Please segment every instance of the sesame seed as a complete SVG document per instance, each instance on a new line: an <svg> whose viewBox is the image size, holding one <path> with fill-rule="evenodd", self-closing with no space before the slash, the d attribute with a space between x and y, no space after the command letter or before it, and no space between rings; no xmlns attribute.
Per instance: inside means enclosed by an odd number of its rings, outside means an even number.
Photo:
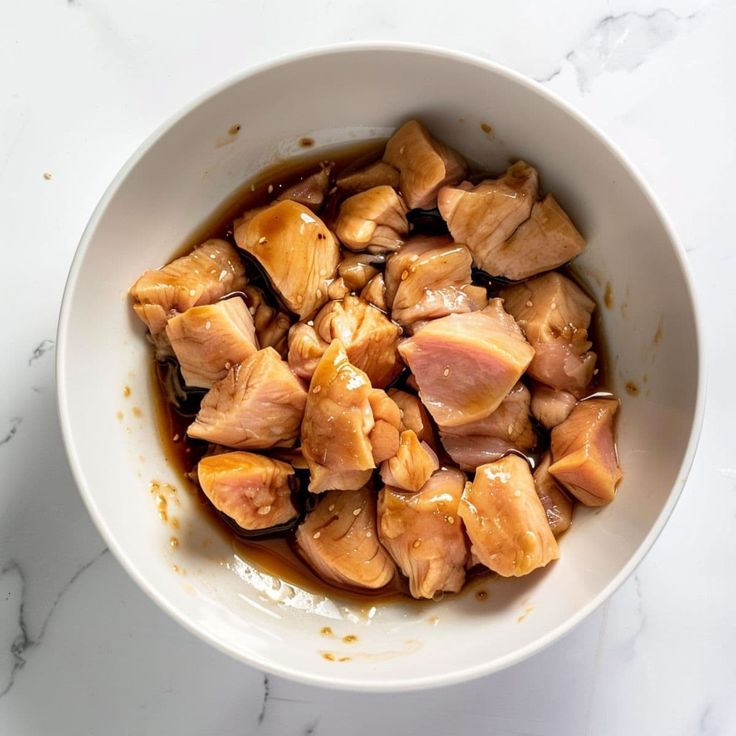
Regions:
<svg viewBox="0 0 736 736"><path fill-rule="evenodd" d="M531 308L533 306L533 302L531 300L527 300L526 305L526 307Z"/></svg>
<svg viewBox="0 0 736 736"><path fill-rule="evenodd" d="M552 302L550 307L553 311L554 310L558 307L557 306L556 302Z"/></svg>
<svg viewBox="0 0 736 736"><path fill-rule="evenodd" d="M599 371L599 370L597 367L595 370L594 368L593 375L598 375Z"/></svg>
<svg viewBox="0 0 736 736"><path fill-rule="evenodd" d="M210 330L211 328L211 321L209 320L207 320L205 324L205 330Z"/></svg>
<svg viewBox="0 0 736 736"><path fill-rule="evenodd" d="M403 155L405 150L405 146L401 146L403 147L400 147L399 152L400 155Z"/></svg>
<svg viewBox="0 0 736 736"><path fill-rule="evenodd" d="M302 235L304 234L304 224L303 222L300 226L299 230L299 234Z"/></svg>
<svg viewBox="0 0 736 736"><path fill-rule="evenodd" d="M263 244L267 243L267 239L265 236L261 236L258 241L258 244Z"/></svg>
<svg viewBox="0 0 736 736"><path fill-rule="evenodd" d="M225 369L228 370L230 369L232 364L228 361L227 360L224 364Z"/></svg>
<svg viewBox="0 0 736 736"><path fill-rule="evenodd" d="M196 290L194 289L190 289L189 292L189 296L190 296L194 297L196 294Z"/></svg>
<svg viewBox="0 0 736 736"><path fill-rule="evenodd" d="M353 515L357 517L361 512L361 508L357 508L352 511Z"/></svg>
<svg viewBox="0 0 736 736"><path fill-rule="evenodd" d="M267 515L271 510L271 505L267 505L262 507L258 508L257 513L260 515Z"/></svg>
<svg viewBox="0 0 736 736"><path fill-rule="evenodd" d="M513 434L513 424L509 424L507 427L507 432L509 436L512 436Z"/></svg>
<svg viewBox="0 0 736 736"><path fill-rule="evenodd" d="M419 548L421 544L421 540L419 539L415 539L412 545L413 548Z"/></svg>
<svg viewBox="0 0 736 736"><path fill-rule="evenodd" d="M369 538L370 538L374 535L371 534L373 533L369 531L366 533L366 537Z"/></svg>
<svg viewBox="0 0 736 736"><path fill-rule="evenodd" d="M316 295L319 300L322 296L322 290L318 288L316 291Z"/></svg>
<svg viewBox="0 0 736 736"><path fill-rule="evenodd" d="M409 272L406 270L404 270L401 275L401 281L403 281L407 279L409 275Z"/></svg>
<svg viewBox="0 0 736 736"><path fill-rule="evenodd" d="M269 184L268 188L267 190L270 195L272 193L274 188L272 184Z"/></svg>
<svg viewBox="0 0 736 736"><path fill-rule="evenodd" d="M449 368L445 368L443 372L443 376L446 377L448 377L450 373L450 372Z"/></svg>
<svg viewBox="0 0 736 736"><path fill-rule="evenodd" d="M173 436L172 440L175 442L179 440L180 439L180 435L177 433Z"/></svg>
<svg viewBox="0 0 736 736"><path fill-rule="evenodd" d="M311 327L315 326L314 325L314 321L313 320L309 320L308 322L307 320L307 325Z"/></svg>
<svg viewBox="0 0 736 736"><path fill-rule="evenodd" d="M328 511L330 512L334 511L335 508L335 504L333 503L328 506Z"/></svg>
<svg viewBox="0 0 736 736"><path fill-rule="evenodd" d="M316 394L320 392L321 391L321 387L320 385L316 385L312 390L313 394Z"/></svg>
<svg viewBox="0 0 736 736"><path fill-rule="evenodd" d="M446 519L447 523L451 524L451 525L455 523L455 519L454 516L447 516Z"/></svg>
<svg viewBox="0 0 736 736"><path fill-rule="evenodd" d="M251 314L251 315L255 315L256 311L256 308L252 306L248 308L250 309L249 310Z"/></svg>
<svg viewBox="0 0 736 736"><path fill-rule="evenodd" d="M250 187L250 191L253 192L256 190L255 184L251 184Z"/></svg>

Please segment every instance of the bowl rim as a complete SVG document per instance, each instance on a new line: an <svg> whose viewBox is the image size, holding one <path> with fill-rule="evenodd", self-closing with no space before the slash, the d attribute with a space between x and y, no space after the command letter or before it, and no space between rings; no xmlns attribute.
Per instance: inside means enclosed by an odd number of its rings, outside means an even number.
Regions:
<svg viewBox="0 0 736 736"><path fill-rule="evenodd" d="M646 180L618 146L597 126L558 95L525 75L477 55L431 44L384 41L358 41L322 45L279 56L249 67L201 93L158 126L128 158L106 189L95 208L82 234L65 283L57 331L56 377L58 412L64 445L73 476L89 515L117 560L139 587L167 614L194 635L232 657L267 673L305 684L349 691L384 692L412 691L457 684L499 671L523 661L560 639L601 606L631 575L652 547L671 515L682 493L695 456L703 424L706 384L702 319L695 297L696 291L686 254L670 220ZM394 51L458 61L503 77L542 97L582 125L609 150L637 183L664 228L686 284L686 297L695 324L696 400L687 444L675 481L665 504L651 528L630 559L599 594L562 623L536 639L508 654L442 674L399 679L363 679L344 681L338 677L315 674L275 662L260 653L245 653L234 650L228 641L200 629L199 624L169 601L130 560L100 512L77 454L77 445L72 433L67 386L67 338L70 328L70 314L81 267L105 211L129 173L167 131L197 108L230 87L261 73L310 58L364 52L381 52Z"/></svg>

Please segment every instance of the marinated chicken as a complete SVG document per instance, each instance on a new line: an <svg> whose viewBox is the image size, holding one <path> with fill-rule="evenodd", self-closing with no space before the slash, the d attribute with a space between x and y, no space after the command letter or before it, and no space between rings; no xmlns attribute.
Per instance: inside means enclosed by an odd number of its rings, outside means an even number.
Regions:
<svg viewBox="0 0 736 736"><path fill-rule="evenodd" d="M545 510L536 492L533 478L527 461L512 454L499 460L477 467L473 482L466 485L460 501L458 513L463 520L472 546L472 551L484 566L504 577L516 577L525 575L559 557L559 548L547 520Z"/></svg>
<svg viewBox="0 0 736 736"><path fill-rule="evenodd" d="M197 479L202 490L214 507L232 519L242 529L250 531L266 529L284 524L296 518L299 513L292 500L292 482L295 473L291 465L261 455L238 451L207 456L200 460L197 466Z"/></svg>
<svg viewBox="0 0 736 736"><path fill-rule="evenodd" d="M381 542L409 581L411 594L416 598L432 598L443 592L458 592L464 584L469 544L457 509L465 483L465 476L453 468L436 471L418 493L409 493L387 486L380 491L378 499L378 531Z"/></svg>
<svg viewBox="0 0 736 736"><path fill-rule="evenodd" d="M494 298L484 310L462 314L454 314L429 322L399 346L399 352L416 378L421 399L437 423L444 427L453 427L485 418L496 409L527 368L535 352L524 338L514 319L504 311L501 300Z"/></svg>
<svg viewBox="0 0 736 736"><path fill-rule="evenodd" d="M358 251L367 250L378 253L397 250L403 243L409 229L406 214L406 206L396 190L389 186L378 186L351 196L342 202L335 226L335 231L339 241L349 249Z"/></svg>
<svg viewBox="0 0 736 736"><path fill-rule="evenodd" d="M428 130L419 121L411 120L400 127L388 141L384 153L383 160L394 167L399 171L399 189L409 209L418 208L427 209L437 206L437 194L441 187L458 182L464 177L467 170L466 162L458 153L448 146L432 137Z"/></svg>
<svg viewBox="0 0 736 736"><path fill-rule="evenodd" d="M266 449L274 447L292 447L298 438L307 398L305 388L273 348L263 348L243 362L231 367L224 378L214 384L202 400L201 407L194 422L187 431L190 437L239 449Z"/></svg>
<svg viewBox="0 0 736 736"><path fill-rule="evenodd" d="M154 337L163 331L169 318L194 306L213 303L226 294L243 289L246 283L245 269L234 247L225 240L213 239L207 241L187 255L176 259L159 270L146 271L129 290L133 301L133 309Z"/></svg>
<svg viewBox="0 0 736 736"><path fill-rule="evenodd" d="M243 300L238 296L212 304L193 307L183 313L170 318L166 326L166 333L179 364L185 383L190 386L208 388L224 377L230 367L245 360L258 350L253 319Z"/></svg>
<svg viewBox="0 0 736 736"><path fill-rule="evenodd" d="M589 349L593 346L587 334L595 304L574 282L559 273L551 272L503 290L502 295L506 309L517 321L535 351L535 355L528 369L529 375L536 380L558 390L569 392L579 397L583 395L594 374L597 355Z"/></svg>
<svg viewBox="0 0 736 736"><path fill-rule="evenodd" d="M463 157L413 119L396 130L381 152L335 153L245 187L238 220L219 224L211 239L157 271L148 271L131 287L132 307L149 329L165 421L162 426L169 452L210 501L204 505L241 540L259 536L258 547L275 557L298 556L274 575L291 568L346 590L379 596L400 592L427 599L462 590L469 569L474 574L524 575L560 556L556 537L569 528L577 502L596 507L612 501L622 475L616 453L614 418L620 402L607 394L590 327L595 305L564 265L585 249L585 239L551 193L541 190L538 170L521 160L497 175L469 167Z"/></svg>
<svg viewBox="0 0 736 736"><path fill-rule="evenodd" d="M395 565L379 541L376 524L376 507L375 492L366 488L354 490L336 490L325 493L297 530L296 541L299 551L321 578L331 583L352 588L379 589L390 583L396 573Z"/></svg>
<svg viewBox="0 0 736 736"><path fill-rule="evenodd" d="M309 208L290 200L284 200L273 204L254 215L236 224L233 237L239 247L257 260L287 308L303 319L312 315L327 299L327 289L336 272L339 260L339 249L332 233L318 217Z"/></svg>
<svg viewBox="0 0 736 736"><path fill-rule="evenodd" d="M618 464L615 444L613 423L619 404L617 399L587 399L577 405L566 420L552 430L551 437L552 463L549 468L549 473L582 503L588 506L601 506L613 500L617 486L623 475Z"/></svg>
<svg viewBox="0 0 736 736"><path fill-rule="evenodd" d="M290 366L296 375L306 380L310 380L322 355L334 339L339 339L344 347L349 361L357 368L365 372L374 388L382 388L392 383L403 369L403 364L397 350L401 329L393 323L379 310L358 297L348 296L341 301L329 301L315 318L313 325L299 323L290 331L288 361Z"/></svg>
<svg viewBox="0 0 736 736"><path fill-rule="evenodd" d="M349 362L344 346L337 338L330 344L317 365L311 379L301 432L303 454L309 465L310 475L309 491L316 493L331 489L356 490L368 482L377 463L395 454L399 446L399 410L381 389L373 389L367 375Z"/></svg>

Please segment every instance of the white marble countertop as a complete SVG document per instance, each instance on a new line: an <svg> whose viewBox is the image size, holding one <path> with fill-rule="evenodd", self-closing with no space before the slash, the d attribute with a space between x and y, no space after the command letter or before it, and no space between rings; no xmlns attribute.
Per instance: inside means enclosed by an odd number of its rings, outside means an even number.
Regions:
<svg viewBox="0 0 736 736"><path fill-rule="evenodd" d="M729 222L736 191L736 103L731 76L736 72L736 4L728 0L577 0L573 2L373 2L209 0L205 2L82 0L39 0L6 5L0 25L0 238L3 325L0 341L0 735L155 734L471 734L545 735L736 734L736 443L733 430L733 316L736 309L736 247ZM703 310L710 394L700 448L686 490L668 526L636 574L602 608L556 645L518 666L470 684L398 697L328 692L267 677L216 652L169 620L132 582L108 552L83 507L66 462L56 416L53 339L65 276L82 230L98 198L122 163L155 126L212 84L275 55L320 44L355 39L414 40L452 47L497 60L545 83L590 116L636 162L668 210L687 249Z"/></svg>

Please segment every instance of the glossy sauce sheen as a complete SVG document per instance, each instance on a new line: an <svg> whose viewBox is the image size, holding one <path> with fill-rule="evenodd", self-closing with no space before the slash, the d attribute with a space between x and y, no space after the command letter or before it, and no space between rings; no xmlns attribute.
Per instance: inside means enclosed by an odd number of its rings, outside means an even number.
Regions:
<svg viewBox="0 0 736 736"><path fill-rule="evenodd" d="M230 540L236 553L269 574L314 593L351 600L361 605L401 600L423 605L432 601L416 601L410 596L407 581L398 578L381 591L360 591L334 586L320 579L300 557L295 548L293 531L283 532L270 536L244 539L209 502L190 475L207 448L207 443L189 438L185 432L194 419L206 390L185 388L174 360L160 362L153 360L152 377L155 390L157 424L167 460L180 475L183 484L194 493L220 533ZM169 261L190 252L192 248L210 238L222 238L234 243L232 222L245 211L271 202L284 190L318 171L323 162L332 164L332 180L337 174L359 169L381 157L385 141L372 141L311 157L303 157L269 167L244 184L173 253ZM607 364L600 326L600 311L597 304L590 330L591 339L598 356L598 372L591 385L591 393L604 391ZM409 217L415 231L430 234L447 234L446 227L437 214L414 211ZM251 259L244 255L249 283L257 284L277 303L275 296ZM332 195L318 215L329 226L335 221L341 198ZM549 433L541 431L540 445L527 457L533 465L548 447ZM477 274L479 283L487 284L490 294L508 282L489 278L484 274ZM492 575L487 569L477 567L469 570L465 590L471 580ZM574 269L566 268L562 272L575 280L590 296L590 292ZM469 178L479 180L489 175L477 167Z"/></svg>

